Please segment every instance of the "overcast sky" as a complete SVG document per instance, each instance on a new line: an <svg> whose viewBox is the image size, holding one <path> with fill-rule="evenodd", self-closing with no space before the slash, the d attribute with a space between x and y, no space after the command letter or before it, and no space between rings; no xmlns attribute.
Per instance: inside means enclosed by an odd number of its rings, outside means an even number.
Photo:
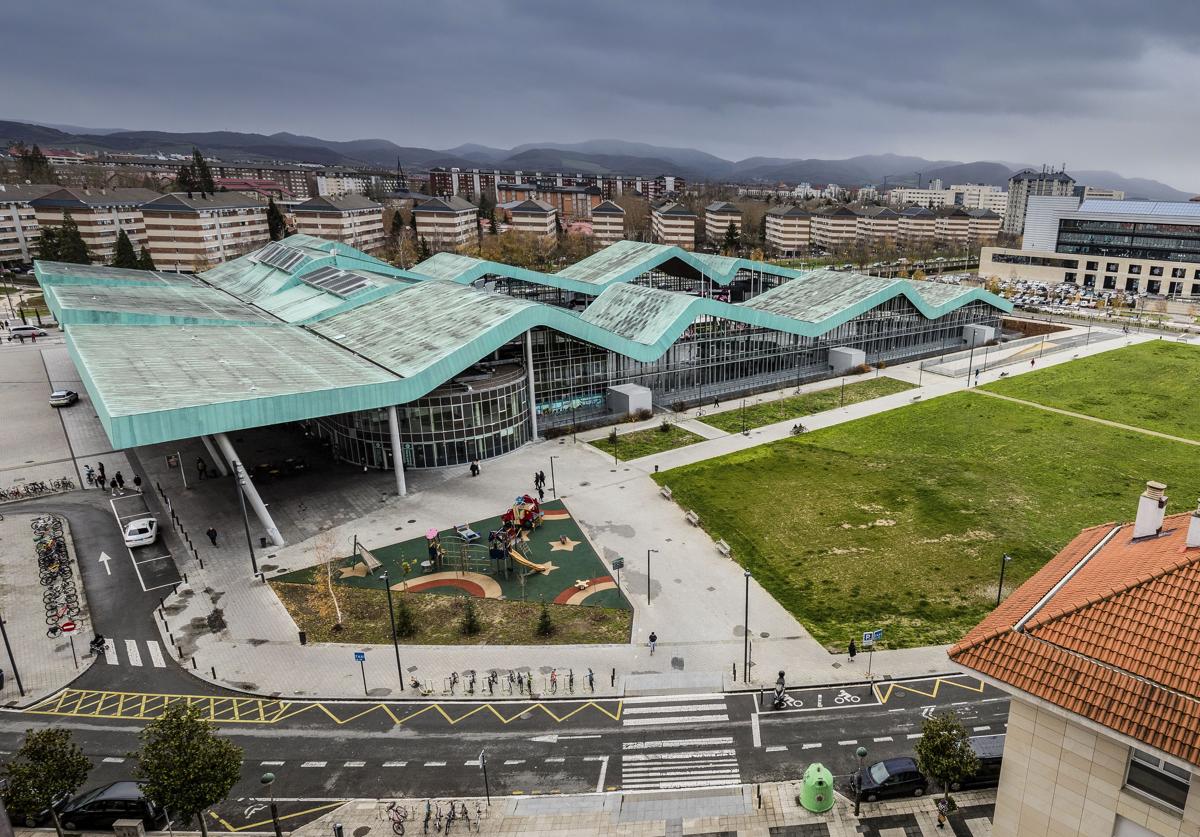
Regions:
<svg viewBox="0 0 1200 837"><path fill-rule="evenodd" d="M890 152L945 159L1067 164L1070 169L1105 168L1200 191L1200 93L1200 3L1190 0L1137 3L1126 0L966 2L862 0L852 3L680 0L391 0L382 3L351 0L65 0L56 4L16 3L4 10L4 83L0 85L0 118L131 129L287 131L334 139L383 137L404 145L447 148L467 141L502 147L539 140L565 142L608 137L698 148L723 156L831 157Z"/></svg>

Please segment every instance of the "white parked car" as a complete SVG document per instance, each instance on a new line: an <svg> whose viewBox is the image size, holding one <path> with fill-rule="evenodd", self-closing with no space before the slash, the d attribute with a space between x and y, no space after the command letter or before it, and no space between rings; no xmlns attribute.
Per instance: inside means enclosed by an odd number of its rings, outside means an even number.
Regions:
<svg viewBox="0 0 1200 837"><path fill-rule="evenodd" d="M126 546L131 547L148 545L154 543L157 537L158 529L157 520L153 517L147 517L134 520L126 524L124 532L124 542Z"/></svg>

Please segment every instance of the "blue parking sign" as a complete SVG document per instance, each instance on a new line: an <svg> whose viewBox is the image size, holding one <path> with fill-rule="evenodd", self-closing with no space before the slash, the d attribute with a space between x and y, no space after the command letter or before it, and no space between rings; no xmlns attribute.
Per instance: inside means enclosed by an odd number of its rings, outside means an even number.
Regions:
<svg viewBox="0 0 1200 837"><path fill-rule="evenodd" d="M873 633L873 641L881 641L883 634L883 629L876 629Z"/></svg>
<svg viewBox="0 0 1200 837"><path fill-rule="evenodd" d="M360 662L365 662L365 652L354 652L355 661Z"/></svg>

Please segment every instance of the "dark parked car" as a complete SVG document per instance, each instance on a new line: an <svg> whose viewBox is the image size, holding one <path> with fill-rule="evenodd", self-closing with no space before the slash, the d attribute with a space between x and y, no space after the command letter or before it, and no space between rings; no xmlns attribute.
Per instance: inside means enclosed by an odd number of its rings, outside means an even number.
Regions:
<svg viewBox="0 0 1200 837"><path fill-rule="evenodd" d="M923 795L928 787L927 778L920 772L914 759L907 757L900 757L881 761L865 767L858 773L854 780L861 789L861 796L864 801L871 802L879 799Z"/></svg>
<svg viewBox="0 0 1200 837"><path fill-rule="evenodd" d="M988 788L998 787L1005 739L1005 734L973 737L969 741L979 763L979 768L973 776L959 782L951 783L950 790L955 791L963 789Z"/></svg>
<svg viewBox="0 0 1200 837"><path fill-rule="evenodd" d="M159 830L166 826L168 818L163 808L148 800L143 794L140 785L133 781L118 781L86 792L72 799L63 800L55 805L64 829L70 831L107 830L119 819L141 819L148 831ZM50 819L50 811L43 813L43 821Z"/></svg>

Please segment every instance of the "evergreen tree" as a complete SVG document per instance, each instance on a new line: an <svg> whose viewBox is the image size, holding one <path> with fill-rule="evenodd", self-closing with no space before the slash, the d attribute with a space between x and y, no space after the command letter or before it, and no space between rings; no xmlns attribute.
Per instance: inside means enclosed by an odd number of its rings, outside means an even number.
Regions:
<svg viewBox="0 0 1200 837"><path fill-rule="evenodd" d="M278 241L282 239L286 236L286 224L282 213L272 198L269 198L267 213L267 217L270 237L272 241Z"/></svg>
<svg viewBox="0 0 1200 837"><path fill-rule="evenodd" d="M460 628L461 633L466 636L471 636L480 632L481 628L473 597L468 596L465 601Z"/></svg>
<svg viewBox="0 0 1200 837"><path fill-rule="evenodd" d="M58 230L58 260L63 262L79 264L92 264L92 258L83 239L78 227L69 211L64 210L64 222Z"/></svg>
<svg viewBox="0 0 1200 837"><path fill-rule="evenodd" d="M479 216L490 221L494 220L495 214L495 201L489 194L483 194L480 199L479 206Z"/></svg>
<svg viewBox="0 0 1200 837"><path fill-rule="evenodd" d="M215 192L215 186L213 177L207 162L199 150L200 149L193 147L193 160L192 167L194 172L196 188L203 192L211 193Z"/></svg>
<svg viewBox="0 0 1200 837"><path fill-rule="evenodd" d="M179 191L191 193L197 189L195 173L190 165L185 165L180 168L177 178L176 184Z"/></svg>
<svg viewBox="0 0 1200 837"><path fill-rule="evenodd" d="M59 261L59 238L58 229L48 226L42 228L38 248L38 254L37 259L45 261Z"/></svg>
<svg viewBox="0 0 1200 837"><path fill-rule="evenodd" d="M538 636L545 637L549 637L555 632L556 628L553 622L548 607L543 599L541 606L536 632Z"/></svg>
<svg viewBox="0 0 1200 837"><path fill-rule="evenodd" d="M37 818L42 811L49 809L59 837L63 837L63 827L57 812L50 803L59 797L74 795L86 780L91 768L90 761L74 741L70 730L49 728L37 731L29 730L21 747L4 769L4 776L7 781L3 796L10 815L16 816L16 825L25 825L28 817Z"/></svg>
<svg viewBox="0 0 1200 837"><path fill-rule="evenodd" d="M944 797L948 802L950 789L976 773L980 764L971 746L968 734L953 710L927 718L922 727L922 737L914 747L920 771L937 780L944 790Z"/></svg>
<svg viewBox="0 0 1200 837"><path fill-rule="evenodd" d="M489 219L489 234L494 236L498 234L498 230L497 223L494 217Z"/></svg>
<svg viewBox="0 0 1200 837"><path fill-rule="evenodd" d="M431 252L428 244L425 238L423 236L419 241L418 260L423 261L431 257Z"/></svg>
<svg viewBox="0 0 1200 837"><path fill-rule="evenodd" d="M131 241L122 227L118 234L112 266L120 268L136 269L139 265L139 260Z"/></svg>
<svg viewBox="0 0 1200 837"><path fill-rule="evenodd" d="M152 271L156 269L155 264L151 255L147 248L143 246L140 251L137 268L144 270L148 270Z"/></svg>
<svg viewBox="0 0 1200 837"><path fill-rule="evenodd" d="M736 254L738 248L739 238L739 234L735 223L731 221L728 226L725 232L722 248L727 254L732 255Z"/></svg>
<svg viewBox="0 0 1200 837"><path fill-rule="evenodd" d="M765 243L766 239L766 225L767 221L765 213L759 220L758 229L758 239L760 243Z"/></svg>
<svg viewBox="0 0 1200 837"><path fill-rule="evenodd" d="M406 596L402 594L396 598L395 617L396 633L397 637L413 637L417 632L417 625L410 607Z"/></svg>
<svg viewBox="0 0 1200 837"><path fill-rule="evenodd" d="M19 161L19 166L22 178L32 183L43 184L56 184L58 181L51 165L39 146L35 145L30 150L21 145L17 149L17 154Z"/></svg>

